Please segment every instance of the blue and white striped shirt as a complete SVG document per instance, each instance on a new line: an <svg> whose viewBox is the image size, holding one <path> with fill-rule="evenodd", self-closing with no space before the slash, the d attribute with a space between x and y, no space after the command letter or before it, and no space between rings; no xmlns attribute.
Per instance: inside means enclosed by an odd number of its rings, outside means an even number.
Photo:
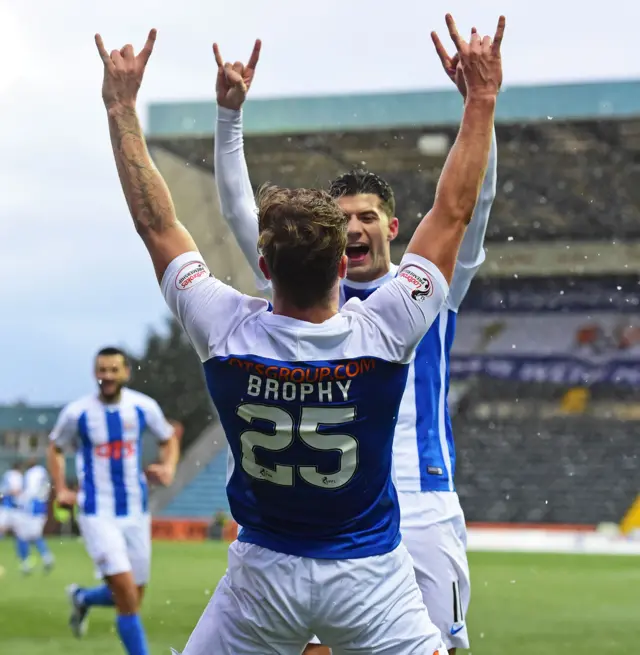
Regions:
<svg viewBox="0 0 640 655"><path fill-rule="evenodd" d="M78 504L80 511L86 515L97 515L111 517L133 516L147 513L147 484L142 468L142 436L147 429L160 441L166 441L172 436L173 430L156 401L141 393L126 388L121 391L120 401L113 404L104 404L97 395L86 396L67 405L61 412L50 436L50 440L59 448L72 447L76 452L76 464L79 486Z"/></svg>

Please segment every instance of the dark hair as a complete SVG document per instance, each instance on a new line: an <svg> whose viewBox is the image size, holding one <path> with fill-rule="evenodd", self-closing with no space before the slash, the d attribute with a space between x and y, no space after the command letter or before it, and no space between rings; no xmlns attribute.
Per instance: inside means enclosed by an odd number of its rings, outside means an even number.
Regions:
<svg viewBox="0 0 640 655"><path fill-rule="evenodd" d="M329 194L325 191L309 189L291 189L265 185L259 190L257 199L259 224L259 235L258 246L265 259L271 276L279 292L298 308L305 309L326 301L337 279L339 263L346 249L348 218Z"/></svg>
<svg viewBox="0 0 640 655"><path fill-rule="evenodd" d="M98 351L95 358L96 360L102 356L122 356L125 366L130 367L129 359L126 353L122 349L115 347L109 346L105 347Z"/></svg>
<svg viewBox="0 0 640 655"><path fill-rule="evenodd" d="M395 217L395 199L393 191L391 187L384 179L373 173L362 169L354 169L333 180L330 184L329 193L333 198L337 199L343 196L350 196L360 194L374 194L380 198L383 211L390 217Z"/></svg>

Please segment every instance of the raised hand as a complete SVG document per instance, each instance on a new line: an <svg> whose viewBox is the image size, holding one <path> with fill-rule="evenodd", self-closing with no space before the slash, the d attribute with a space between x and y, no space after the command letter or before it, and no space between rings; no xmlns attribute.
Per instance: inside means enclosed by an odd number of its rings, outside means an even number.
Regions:
<svg viewBox="0 0 640 655"><path fill-rule="evenodd" d="M224 62L221 56L218 44L213 43L213 50L218 70L216 82L216 98L219 105L228 109L239 110L242 106L253 81L261 50L261 42L258 38L255 43L252 53L246 66L238 61L233 64Z"/></svg>
<svg viewBox="0 0 640 655"><path fill-rule="evenodd" d="M95 40L97 48L104 65L104 73L102 91L103 100L107 109L117 106L135 108L136 99L142 80L147 63L152 53L156 37L156 30L152 29L142 50L135 56L132 45L128 44L119 50L114 50L109 54L106 50L100 33L95 35Z"/></svg>
<svg viewBox="0 0 640 655"><path fill-rule="evenodd" d="M506 22L504 16L500 17L494 38L486 36L481 39L475 28L472 29L470 42L466 42L460 35L451 14L447 14L445 18L450 36L456 48L456 53L453 57L449 56L436 33L432 32L431 36L444 68L448 75L457 85L463 96L484 97L496 97L502 84L502 65L500 49L503 37Z"/></svg>
<svg viewBox="0 0 640 655"><path fill-rule="evenodd" d="M466 98L466 85L459 58L457 52L451 57L440 40L436 32L432 32L431 35L436 51L442 64L444 70L447 75L456 86L463 97ZM473 27L471 31L472 35L478 31Z"/></svg>

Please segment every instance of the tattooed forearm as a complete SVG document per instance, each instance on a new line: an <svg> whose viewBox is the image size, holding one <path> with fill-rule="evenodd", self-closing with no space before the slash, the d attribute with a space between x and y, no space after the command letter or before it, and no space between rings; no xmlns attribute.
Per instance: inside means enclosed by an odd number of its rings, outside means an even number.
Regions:
<svg viewBox="0 0 640 655"><path fill-rule="evenodd" d="M174 208L170 193L162 177L151 160L135 109L119 107L109 113L109 127L113 151L123 191L136 228L142 235L146 232L161 232L168 228L175 227L177 222Z"/></svg>

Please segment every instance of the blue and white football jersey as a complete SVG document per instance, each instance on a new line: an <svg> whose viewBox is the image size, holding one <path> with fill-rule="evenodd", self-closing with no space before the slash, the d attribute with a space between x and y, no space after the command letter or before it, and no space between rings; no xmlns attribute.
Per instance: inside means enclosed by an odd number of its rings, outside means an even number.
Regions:
<svg viewBox="0 0 640 655"><path fill-rule="evenodd" d="M23 476L21 472L15 469L10 469L3 474L0 480L0 494L2 497L0 507L11 510L17 508L17 494L22 490L23 484Z"/></svg>
<svg viewBox="0 0 640 655"><path fill-rule="evenodd" d="M485 259L483 244L492 204L496 194L497 166L497 145L494 133L487 171L473 216L460 248L458 260L447 300L418 348L408 371L406 390L401 402L394 446L395 483L399 491L454 491L456 455L447 399L449 384L449 361L456 328L457 312L475 274ZM215 154L216 183L224 216L255 275L258 288L266 292L270 286L259 268L257 211L243 149L242 112L219 107L216 127ZM395 278L398 268L392 265L390 272L376 281L359 283L344 279L341 286L341 303L353 298L366 299L379 287Z"/></svg>
<svg viewBox="0 0 640 655"><path fill-rule="evenodd" d="M409 366L416 347L439 312L448 293L447 283L434 265L417 255L405 255L397 276L364 302L353 298L336 315L321 324L313 324L272 313L266 300L246 296L211 276L199 252L185 253L172 262L163 276L162 288L167 304L182 325L203 362L208 386L226 434L235 463L226 488L233 517L243 527L238 539L281 552L299 556L330 559L365 557L389 552L399 544L399 508L391 475L393 437Z"/></svg>
<svg viewBox="0 0 640 655"><path fill-rule="evenodd" d="M42 465L34 465L25 471L24 478L23 489L18 499L18 505L22 512L34 516L45 516L48 512L48 504L51 486L47 470Z"/></svg>
<svg viewBox="0 0 640 655"><path fill-rule="evenodd" d="M447 397L449 388L449 363L455 332L458 307L468 289L471 280L484 258L484 253L474 267L456 266L448 297L433 323L421 341L409 366L406 388L401 401L394 443L394 469L396 486L401 491L455 491L454 482L456 455ZM341 285L341 302L346 302L352 298L366 299L380 287L396 277L398 266L392 265L388 274L374 281L359 283L344 279Z"/></svg>
<svg viewBox="0 0 640 655"><path fill-rule="evenodd" d="M167 441L173 434L173 429L155 400L137 391L122 388L119 402L105 405L97 395L86 396L67 405L60 414L49 438L61 450L69 447L76 451L76 467L79 483L78 506L82 514L109 517L137 516L147 512L147 483L142 468L142 436L147 429L160 441Z"/></svg>

